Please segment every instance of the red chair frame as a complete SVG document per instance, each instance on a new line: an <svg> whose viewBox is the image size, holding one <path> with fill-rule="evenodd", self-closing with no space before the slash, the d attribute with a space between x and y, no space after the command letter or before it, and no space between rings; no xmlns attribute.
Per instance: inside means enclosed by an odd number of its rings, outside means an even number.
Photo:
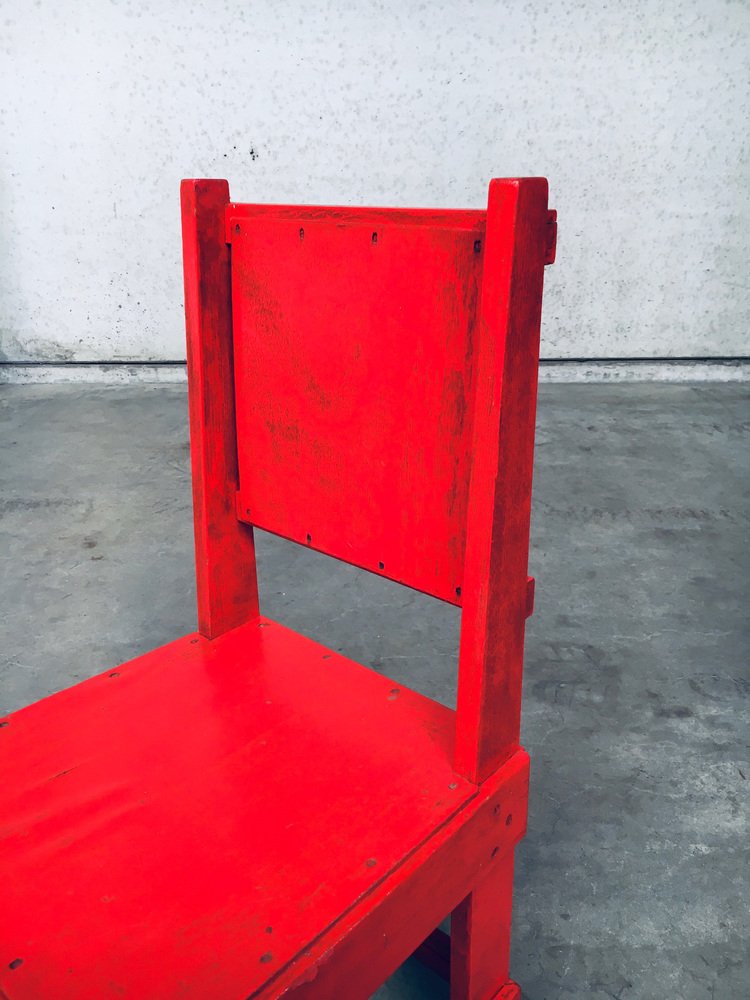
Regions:
<svg viewBox="0 0 750 1000"><path fill-rule="evenodd" d="M544 264L553 262L557 216L548 209L545 179L492 180L486 212L241 205L230 202L226 181L183 181L182 204L199 632L9 716L0 731L0 868L7 891L0 922L0 995L10 1000L83 997L366 998L413 952L450 977L453 1000L512 1000L521 994L509 977L513 852L527 824L528 758L519 741L524 628L534 600L527 569L538 351ZM456 713L271 622L260 613L252 528L266 529L462 607ZM433 930L451 913L451 939Z"/></svg>

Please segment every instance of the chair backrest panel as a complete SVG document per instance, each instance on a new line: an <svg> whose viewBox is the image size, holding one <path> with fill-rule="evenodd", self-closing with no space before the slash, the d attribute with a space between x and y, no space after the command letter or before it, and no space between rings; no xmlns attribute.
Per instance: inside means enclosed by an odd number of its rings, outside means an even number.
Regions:
<svg viewBox="0 0 750 1000"><path fill-rule="evenodd" d="M491 179L486 211L261 206L231 203L226 180L183 180L181 187L198 609L200 633L210 640L259 616L253 524L462 606L454 768L472 782L482 782L519 747L524 628L529 609L528 553L537 374L544 265L554 262L557 226L544 177Z"/></svg>
<svg viewBox="0 0 750 1000"><path fill-rule="evenodd" d="M238 516L249 523L456 604L461 603L473 408L473 364L486 213L475 211L430 212L402 210L301 208L228 205L226 235L231 242L233 348L239 481Z"/></svg>

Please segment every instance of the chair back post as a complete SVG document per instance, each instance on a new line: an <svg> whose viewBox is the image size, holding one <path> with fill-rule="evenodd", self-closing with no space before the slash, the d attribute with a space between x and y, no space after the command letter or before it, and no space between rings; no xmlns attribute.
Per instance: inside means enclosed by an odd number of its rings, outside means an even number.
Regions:
<svg viewBox="0 0 750 1000"><path fill-rule="evenodd" d="M234 502L238 486L238 469L233 370L230 249L226 242L225 220L229 191L227 180L184 180L181 185L182 228L189 391L189 408L197 585L198 625L201 634L211 639L259 615L253 527L238 520Z"/></svg>
<svg viewBox="0 0 750 1000"><path fill-rule="evenodd" d="M547 209L548 185L543 177L492 181L489 190L485 249L475 362L475 391L459 662L455 770L473 781L481 782L502 764L519 745L524 632L527 613L527 573L540 323L544 265L551 256L550 228L556 216Z"/></svg>

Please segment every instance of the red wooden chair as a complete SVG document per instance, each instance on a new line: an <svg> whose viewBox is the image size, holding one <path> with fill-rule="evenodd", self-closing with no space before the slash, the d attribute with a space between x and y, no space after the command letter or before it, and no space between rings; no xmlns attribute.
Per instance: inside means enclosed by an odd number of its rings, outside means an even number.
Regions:
<svg viewBox="0 0 750 1000"><path fill-rule="evenodd" d="M523 637L534 593L527 569L537 358L544 264L553 260L556 226L544 179L492 180L487 211L316 208L233 204L225 181L185 181L182 188L199 631L13 714L0 723L0 814L3 899L0 909L0 994L7 1000L94 1000L98 998L238 1000L284 996L351 1000L369 996L414 950L436 963L441 940L430 933L450 912L450 995L470 1000L521 995L508 972L514 846L526 829L528 759L519 742ZM259 615L252 528L258 526L463 608L456 713Z"/></svg>

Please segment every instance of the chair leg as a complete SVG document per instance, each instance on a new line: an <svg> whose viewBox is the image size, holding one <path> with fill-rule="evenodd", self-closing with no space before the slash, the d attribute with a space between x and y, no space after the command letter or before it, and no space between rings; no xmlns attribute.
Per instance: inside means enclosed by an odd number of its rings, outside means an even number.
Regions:
<svg viewBox="0 0 750 1000"><path fill-rule="evenodd" d="M477 885L453 912L451 918L451 1000L521 1000L521 989L508 978L511 924L514 853L512 848L504 857L493 860L483 872Z"/></svg>

